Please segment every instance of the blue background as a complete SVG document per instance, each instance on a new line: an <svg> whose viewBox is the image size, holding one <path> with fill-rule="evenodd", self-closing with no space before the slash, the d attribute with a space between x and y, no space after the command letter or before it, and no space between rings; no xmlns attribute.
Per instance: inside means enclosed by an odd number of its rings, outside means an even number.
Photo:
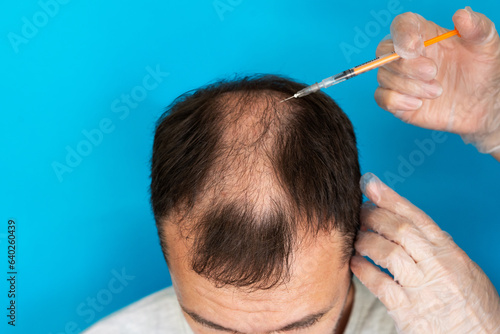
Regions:
<svg viewBox="0 0 500 334"><path fill-rule="evenodd" d="M283 74L307 83L311 83L373 58L377 44L389 31L389 22L377 21L373 13L388 13L412 11L451 29L453 12L469 3L462 1L316 1L279 0L164 1L155 0L129 1L63 0L57 7L43 5L53 0L5 2L0 15L1 132L0 223L0 333L74 333L139 298L171 284L159 245L148 197L149 169L154 123L169 103L180 94L218 78L259 72ZM478 154L472 145L464 145L459 136L450 134L399 182L393 184L396 190L434 218L483 269L498 289L500 285L498 204L500 183L498 162L489 156ZM371 171L387 182L389 173L397 175L402 159L418 158L416 140L432 139L432 131L404 124L377 106L373 98L377 83L375 71L326 90L348 114L356 128L363 172ZM14 330L6 324L7 219L14 219L17 224L17 325ZM477 0L472 7L500 24L499 1ZM58 177L54 167L66 164L68 152L80 149L84 154L79 161L73 157L72 166ZM101 127L107 130L89 146L85 133ZM355 42L356 29L371 29L365 45ZM86 304L97 297L106 303L92 314ZM112 277L123 271L131 277L120 286ZM346 55L340 48L347 45L359 48L359 54ZM139 100L127 106L120 98L131 93ZM157 68L163 73L156 82L146 75ZM214 3L223 3L227 6L218 12Z"/></svg>

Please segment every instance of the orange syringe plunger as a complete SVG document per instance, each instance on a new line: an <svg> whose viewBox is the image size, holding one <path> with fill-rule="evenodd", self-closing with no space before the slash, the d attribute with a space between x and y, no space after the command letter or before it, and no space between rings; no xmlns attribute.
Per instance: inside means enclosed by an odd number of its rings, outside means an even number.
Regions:
<svg viewBox="0 0 500 334"><path fill-rule="evenodd" d="M318 83L316 83L301 90L289 98L282 101L282 102L292 98L299 98L315 92L323 88L329 87L356 76L360 74L385 65L401 57L394 51L393 52L376 58L376 59L352 68L325 79ZM426 47L456 35L461 36L456 28L455 29L424 42L424 46Z"/></svg>

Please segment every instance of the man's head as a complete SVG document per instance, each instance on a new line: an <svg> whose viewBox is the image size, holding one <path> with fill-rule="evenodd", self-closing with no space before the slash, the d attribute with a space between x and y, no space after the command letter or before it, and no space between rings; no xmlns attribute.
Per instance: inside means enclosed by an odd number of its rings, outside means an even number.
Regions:
<svg viewBox="0 0 500 334"><path fill-rule="evenodd" d="M348 263L352 250L353 240L359 226L359 210L362 196L358 185L360 174L354 131L347 117L331 98L321 92L282 103L278 102L306 86L281 77L265 75L215 83L182 96L175 100L158 122L153 146L151 200L163 251L168 264L179 301L193 330L198 333L223 332L223 328L243 333L261 333L307 325L312 332L319 333L319 329L332 331L347 299L351 276ZM312 315L325 313L316 323Z"/></svg>

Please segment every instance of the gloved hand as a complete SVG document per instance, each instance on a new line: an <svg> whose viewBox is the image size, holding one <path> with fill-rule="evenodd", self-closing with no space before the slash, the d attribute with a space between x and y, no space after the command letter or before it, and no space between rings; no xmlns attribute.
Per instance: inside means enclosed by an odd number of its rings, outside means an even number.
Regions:
<svg viewBox="0 0 500 334"><path fill-rule="evenodd" d="M442 130L460 134L466 143L473 143L481 153L500 153L500 38L494 24L485 16L467 7L456 12L452 19L461 36L460 38L455 36L425 48L424 41L449 31L415 13L404 13L395 18L391 26L391 35L394 40L385 40L380 43L376 52L378 57L394 50L403 58L378 69L378 81L380 86L375 93L375 98L380 107L389 111L405 122L429 129Z"/></svg>
<svg viewBox="0 0 500 334"><path fill-rule="evenodd" d="M354 247L361 256L356 255L351 258L351 268L353 272L366 287L381 300L394 320L399 333L440 333L444 334L465 333L500 333L500 298L495 288L481 269L453 241L449 234L441 230L430 217L392 190L371 173L366 173L360 181L364 193L371 201L364 204L362 209L361 220L362 227ZM394 279L369 262L363 256L368 256L376 263L390 271Z"/></svg>

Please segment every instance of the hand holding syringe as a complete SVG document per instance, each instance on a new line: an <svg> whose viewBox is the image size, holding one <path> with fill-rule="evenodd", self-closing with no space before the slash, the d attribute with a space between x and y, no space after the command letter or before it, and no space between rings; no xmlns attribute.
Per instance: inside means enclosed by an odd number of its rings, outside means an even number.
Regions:
<svg viewBox="0 0 500 334"><path fill-rule="evenodd" d="M363 73L382 66L400 58L400 57L395 51L379 57L371 61L352 68L333 76L327 78L318 83L309 86L297 92L297 93L290 97L281 101L283 102L293 98L299 98L315 92L323 88L327 88ZM425 47L441 41L448 38L456 35L460 36L457 29L455 29L446 33L424 42Z"/></svg>

